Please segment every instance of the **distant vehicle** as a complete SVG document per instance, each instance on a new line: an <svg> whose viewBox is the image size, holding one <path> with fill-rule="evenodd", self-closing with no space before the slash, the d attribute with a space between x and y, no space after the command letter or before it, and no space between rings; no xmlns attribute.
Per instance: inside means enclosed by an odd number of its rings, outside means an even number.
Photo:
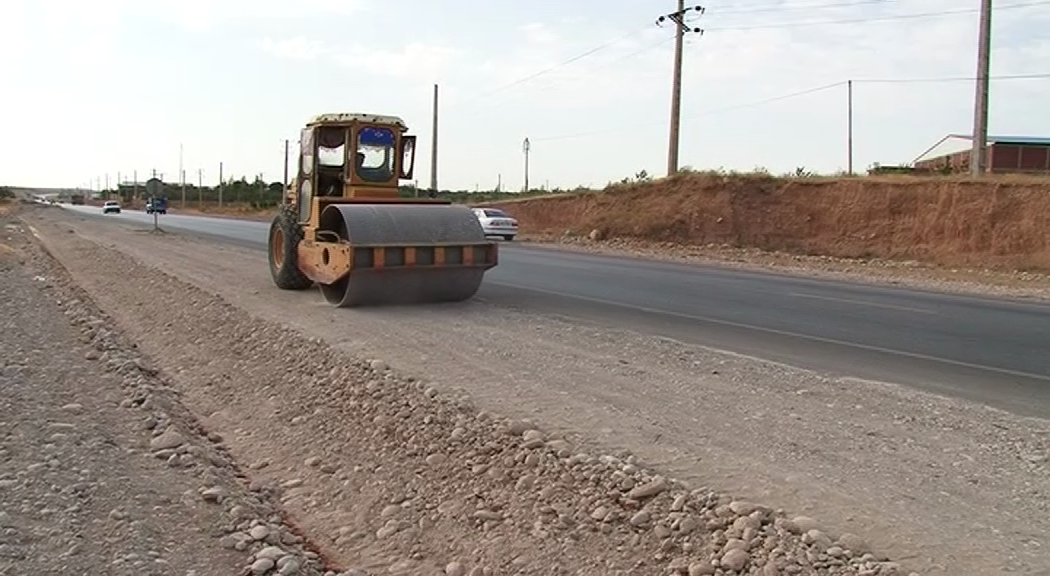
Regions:
<svg viewBox="0 0 1050 576"><path fill-rule="evenodd" d="M508 241L513 240L518 233L518 221L500 209L492 208L474 208L473 210L479 221L486 236L499 236Z"/></svg>
<svg viewBox="0 0 1050 576"><path fill-rule="evenodd" d="M111 212L116 213L121 213L121 207L118 201L113 200L105 201L102 208L103 214L106 214Z"/></svg>
<svg viewBox="0 0 1050 576"><path fill-rule="evenodd" d="M162 214L166 214L166 210L168 206L167 198L152 198L152 197L146 200L146 213L151 214L155 213Z"/></svg>
<svg viewBox="0 0 1050 576"><path fill-rule="evenodd" d="M74 194L70 196L70 201L72 205L83 205L85 202L85 196L82 194Z"/></svg>

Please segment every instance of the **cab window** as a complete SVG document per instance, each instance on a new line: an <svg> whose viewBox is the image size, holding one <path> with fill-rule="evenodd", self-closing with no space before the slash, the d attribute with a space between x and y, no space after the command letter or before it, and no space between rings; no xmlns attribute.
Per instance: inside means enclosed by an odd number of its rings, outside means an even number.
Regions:
<svg viewBox="0 0 1050 576"><path fill-rule="evenodd" d="M394 170L396 147L396 136L392 130L386 127L366 126L358 130L355 168L356 172L361 179L370 182L388 182L394 174Z"/></svg>

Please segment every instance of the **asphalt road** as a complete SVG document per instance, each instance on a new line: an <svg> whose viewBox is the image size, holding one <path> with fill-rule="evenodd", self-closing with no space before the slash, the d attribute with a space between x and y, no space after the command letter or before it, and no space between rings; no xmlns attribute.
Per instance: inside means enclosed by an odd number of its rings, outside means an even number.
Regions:
<svg viewBox="0 0 1050 576"><path fill-rule="evenodd" d="M574 253L505 243L501 245L500 265L488 272L477 298L518 309L558 314L591 323L624 328L846 376L899 383L941 394L968 399L1023 415L1050 418L1050 305L800 277L770 272L756 272L619 257ZM169 214L160 217L161 226L265 251L268 222ZM126 212L106 217L152 224L154 218L141 212ZM98 207L64 207L102 218Z"/></svg>

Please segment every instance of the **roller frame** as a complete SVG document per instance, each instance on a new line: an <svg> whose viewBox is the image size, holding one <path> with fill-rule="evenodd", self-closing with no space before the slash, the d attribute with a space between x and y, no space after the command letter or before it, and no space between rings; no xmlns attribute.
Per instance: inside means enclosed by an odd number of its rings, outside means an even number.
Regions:
<svg viewBox="0 0 1050 576"><path fill-rule="evenodd" d="M344 240L336 241L316 241L303 239L299 244L297 250L300 270L311 280L320 284L332 284L347 276L354 270L364 269L376 271L395 271L405 269L417 269L479 268L485 271L498 265L498 246L495 242L419 244L415 246L403 244L387 244L353 245ZM387 249L405 249L406 256L404 265L388 266L385 258ZM418 253L419 249L425 250L434 248L435 256L435 264L418 264L412 261L412 252ZM365 267L353 265L352 255L359 250L370 250L373 254L372 261L374 265ZM463 263L447 264L447 247L463 247ZM478 247L491 252L491 257L481 261L477 260ZM323 255L327 249L328 259ZM315 267L309 263L319 263Z"/></svg>
<svg viewBox="0 0 1050 576"><path fill-rule="evenodd" d="M327 201L323 209L316 207L327 216L315 226L306 225L304 237L297 245L297 261L302 274L319 285L326 301L339 307L379 304L455 301L469 299L480 286L484 272L498 264L498 243L485 239L478 223L478 240L463 239L449 242L432 242L426 239L430 234L450 232L456 236L457 221L455 217L437 220L438 230L425 230L426 214L418 214L419 207L432 207L461 216L458 226L466 225L468 229L459 228L459 236L472 236L470 229L477 222L472 214L449 202L431 201L371 202L360 198L347 201ZM393 230L412 230L404 242L352 242L355 233L367 237L388 234L383 225L391 225ZM378 208L393 210L373 219L367 210ZM362 213L344 212L343 208L361 208ZM417 214L408 213L409 209L417 209Z"/></svg>

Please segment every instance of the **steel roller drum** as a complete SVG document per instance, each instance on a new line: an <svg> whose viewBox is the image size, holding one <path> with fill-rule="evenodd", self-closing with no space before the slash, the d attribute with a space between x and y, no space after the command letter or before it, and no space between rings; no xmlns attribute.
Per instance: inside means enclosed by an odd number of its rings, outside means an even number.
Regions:
<svg viewBox="0 0 1050 576"><path fill-rule="evenodd" d="M471 244L485 242L486 238L479 222L470 208L460 205L407 204L333 204L324 209L319 220L319 240L330 240L321 231L333 231L353 246L398 245ZM421 267L407 267L378 269L354 268L349 275L330 285L321 284L321 291L327 301L340 307L382 304L404 304L469 300L480 287L485 270L481 267Z"/></svg>

